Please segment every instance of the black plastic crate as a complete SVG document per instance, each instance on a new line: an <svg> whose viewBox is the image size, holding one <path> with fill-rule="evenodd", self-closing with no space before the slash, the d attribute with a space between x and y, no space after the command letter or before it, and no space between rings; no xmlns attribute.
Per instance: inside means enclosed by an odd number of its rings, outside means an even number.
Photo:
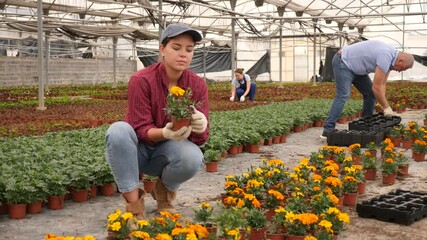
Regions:
<svg viewBox="0 0 427 240"><path fill-rule="evenodd" d="M427 216L427 193L406 191L398 189L398 190L361 202L356 205L356 210L359 217L368 218L374 218L381 221L392 222L404 225L409 225Z"/></svg>

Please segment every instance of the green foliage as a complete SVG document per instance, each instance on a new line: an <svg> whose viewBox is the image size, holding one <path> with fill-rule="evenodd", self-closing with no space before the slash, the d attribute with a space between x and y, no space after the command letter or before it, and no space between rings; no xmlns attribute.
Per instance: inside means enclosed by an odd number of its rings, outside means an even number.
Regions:
<svg viewBox="0 0 427 240"><path fill-rule="evenodd" d="M198 208L193 208L194 214L195 212L194 221L202 224L205 226L209 223L213 221L213 207L208 203L202 202Z"/></svg>
<svg viewBox="0 0 427 240"><path fill-rule="evenodd" d="M221 210L218 214L214 216L214 222L220 227L223 232L223 235L227 236L227 232L225 231L232 229L241 229L245 227L247 223L245 218L243 217L244 215L245 210L242 208L236 207L232 207L228 208L222 205L221 206Z"/></svg>
<svg viewBox="0 0 427 240"><path fill-rule="evenodd" d="M221 151L212 149L206 149L204 153L204 158L205 162L219 162L221 159Z"/></svg>
<svg viewBox="0 0 427 240"><path fill-rule="evenodd" d="M265 216L265 212L267 212L263 209L255 208L251 208L247 210L245 214L247 223L248 226L254 229L260 229L266 226L267 222L267 217Z"/></svg>

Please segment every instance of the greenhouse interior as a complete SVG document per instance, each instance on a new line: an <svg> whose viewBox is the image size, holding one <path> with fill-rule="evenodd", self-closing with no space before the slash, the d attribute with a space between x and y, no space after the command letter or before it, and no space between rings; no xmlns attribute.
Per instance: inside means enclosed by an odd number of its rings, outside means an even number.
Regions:
<svg viewBox="0 0 427 240"><path fill-rule="evenodd" d="M35 240L143 240L383 240L426 239L427 225L427 76L427 0L228 0L0 0L0 216L0 239ZM184 70L169 63L162 53L171 49L169 42L185 41L191 32L192 44L184 55L191 57ZM369 56L378 49L359 47L373 42L393 55L393 61L375 56L359 61L346 54L352 46ZM158 39L175 23L184 23L190 30L169 36L164 44ZM182 128L175 130L175 118L186 118L187 124ZM202 37L196 41L194 30ZM368 70L356 72L357 67ZM357 57L363 54L352 50ZM179 75L170 74L171 68Z"/></svg>

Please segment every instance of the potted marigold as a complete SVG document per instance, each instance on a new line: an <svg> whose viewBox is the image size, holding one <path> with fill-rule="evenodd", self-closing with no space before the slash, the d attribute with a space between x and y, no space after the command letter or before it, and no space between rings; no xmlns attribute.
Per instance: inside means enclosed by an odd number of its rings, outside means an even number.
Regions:
<svg viewBox="0 0 427 240"><path fill-rule="evenodd" d="M370 152L365 152L365 153L362 157L362 166L364 171L364 176L365 180L375 180L376 178L377 169L379 165L379 163L376 157L370 154Z"/></svg>
<svg viewBox="0 0 427 240"><path fill-rule="evenodd" d="M233 239L240 239L242 234L246 234L245 229L247 223L244 217L244 209L240 207L227 207L222 204L222 209L218 214L214 216L214 221L220 229L219 234L225 237L230 237Z"/></svg>
<svg viewBox="0 0 427 240"><path fill-rule="evenodd" d="M349 146L349 152L351 153L352 159L354 164L356 164L360 165L361 163L361 145L358 143L354 143Z"/></svg>
<svg viewBox="0 0 427 240"><path fill-rule="evenodd" d="M391 157L384 159L381 163L382 176L382 180L383 184L390 184L388 185L394 184L396 178L398 165L392 157Z"/></svg>
<svg viewBox="0 0 427 240"><path fill-rule="evenodd" d="M372 141L372 142L367 143L365 147L366 147L366 151L364 152L369 152L371 155L376 156L377 154L377 150L379 147L376 143Z"/></svg>
<svg viewBox="0 0 427 240"><path fill-rule="evenodd" d="M322 226L329 226L335 236L336 236L345 229L346 224L350 224L350 219L347 213L341 211L337 208L333 207L329 207L321 216L319 225ZM317 239L330 239L328 238L320 238L321 235L323 231L322 231L316 236L320 237ZM332 225L325 224L321 224L322 221L327 221Z"/></svg>
<svg viewBox="0 0 427 240"><path fill-rule="evenodd" d="M404 152L400 151L396 153L395 157L395 161L398 166L397 175L400 176L408 176L409 174L409 166L408 159L405 155Z"/></svg>
<svg viewBox="0 0 427 240"><path fill-rule="evenodd" d="M314 232L315 228L316 229L319 218L316 214L308 212L299 213L295 213L291 211L287 211L285 215L286 220L284 224L288 232L287 235L288 235L288 239L294 239L294 237L307 236Z"/></svg>
<svg viewBox="0 0 427 240"><path fill-rule="evenodd" d="M213 211L214 209L209 203L203 202L196 208L193 208L194 214L195 212L194 219L195 223L199 223L207 229L209 233L209 239L215 239L216 237L217 227L212 223L214 222Z"/></svg>
<svg viewBox="0 0 427 240"><path fill-rule="evenodd" d="M424 161L427 150L427 143L425 140L417 139L416 139L413 144L412 147L413 159L416 161Z"/></svg>
<svg viewBox="0 0 427 240"><path fill-rule="evenodd" d="M201 102L197 102L192 99L192 94L190 86L185 90L177 86L174 86L169 89L169 93L167 96L167 105L164 112L172 118L172 122L174 126L173 129L176 130L180 129L183 126L188 126L190 123L190 119L193 112L192 106L196 107L201 104Z"/></svg>
<svg viewBox="0 0 427 240"><path fill-rule="evenodd" d="M344 172L345 172L343 176L343 185L344 201L344 205L349 206L355 206L357 202L357 188L360 182L358 175L359 175L359 168L355 165L351 167L345 167Z"/></svg>

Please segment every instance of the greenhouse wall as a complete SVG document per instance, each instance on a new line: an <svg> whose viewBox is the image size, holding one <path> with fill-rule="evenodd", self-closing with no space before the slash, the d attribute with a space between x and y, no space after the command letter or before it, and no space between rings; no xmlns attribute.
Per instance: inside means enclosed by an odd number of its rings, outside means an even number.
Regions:
<svg viewBox="0 0 427 240"><path fill-rule="evenodd" d="M109 82L114 82L114 74L113 59L109 58L95 59L81 59L59 58L50 58L49 65L48 84L93 84ZM0 86L9 86L32 85L38 84L38 75L37 58L29 57L2 57L0 60L0 70L2 73L0 76ZM116 82L127 82L137 68L137 61L120 58L116 62Z"/></svg>

